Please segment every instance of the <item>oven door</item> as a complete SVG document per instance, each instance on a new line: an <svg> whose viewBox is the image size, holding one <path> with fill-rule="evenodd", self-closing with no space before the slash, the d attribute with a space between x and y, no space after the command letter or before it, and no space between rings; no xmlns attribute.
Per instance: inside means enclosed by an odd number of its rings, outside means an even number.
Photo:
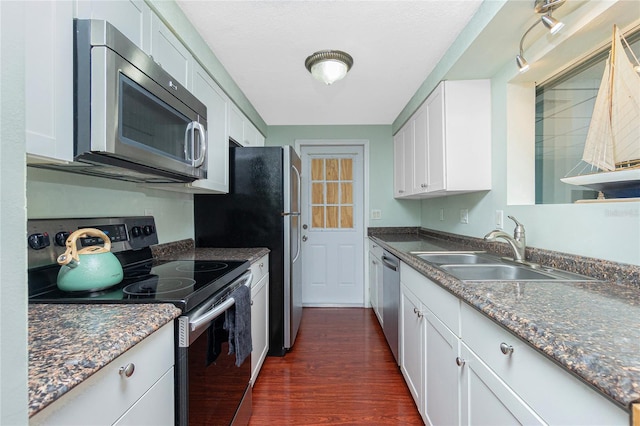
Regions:
<svg viewBox="0 0 640 426"><path fill-rule="evenodd" d="M228 299L207 311L206 302L201 305L206 312L201 314L194 310L195 314L187 314L179 318L177 330L179 343L176 356L176 424L181 426L208 425L246 425L251 415L251 388L249 383L251 374L251 362L250 354L238 368L235 364L236 360L235 354L229 355L228 333L223 327L226 311L234 305L233 299ZM252 277L249 271L233 283L250 286Z"/></svg>

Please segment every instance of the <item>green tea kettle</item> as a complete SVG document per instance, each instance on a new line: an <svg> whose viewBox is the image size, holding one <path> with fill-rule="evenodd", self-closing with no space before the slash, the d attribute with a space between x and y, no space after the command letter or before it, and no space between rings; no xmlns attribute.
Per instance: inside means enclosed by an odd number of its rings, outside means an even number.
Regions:
<svg viewBox="0 0 640 426"><path fill-rule="evenodd" d="M97 291L115 285L123 280L123 270L120 262L114 254L110 252L111 242L107 235L99 229L91 228L83 228L72 233L66 240L66 251L58 257L57 261L61 266L57 278L57 286L64 291ZM77 239L91 236L101 238L104 242L103 246L90 246L77 250Z"/></svg>

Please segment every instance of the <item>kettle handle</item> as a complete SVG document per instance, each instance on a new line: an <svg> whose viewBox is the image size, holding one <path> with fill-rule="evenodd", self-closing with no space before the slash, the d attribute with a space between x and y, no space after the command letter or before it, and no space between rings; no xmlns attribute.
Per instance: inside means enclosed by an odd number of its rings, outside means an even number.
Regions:
<svg viewBox="0 0 640 426"><path fill-rule="evenodd" d="M58 257L57 262L61 265L66 265L73 261L79 262L79 254L94 254L110 252L111 246L111 242L108 236L101 230L94 228L82 228L72 233L67 239L65 244L66 246L66 251ZM85 247L78 251L76 242L78 238L82 238L92 236L101 238L104 242L103 247L95 246L91 246Z"/></svg>

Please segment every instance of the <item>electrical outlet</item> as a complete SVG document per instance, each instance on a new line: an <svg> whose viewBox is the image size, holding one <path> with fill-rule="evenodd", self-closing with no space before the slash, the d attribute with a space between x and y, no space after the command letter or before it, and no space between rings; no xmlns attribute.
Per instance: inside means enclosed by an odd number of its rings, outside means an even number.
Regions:
<svg viewBox="0 0 640 426"><path fill-rule="evenodd" d="M469 223L468 209L460 209L460 223L467 224Z"/></svg>
<svg viewBox="0 0 640 426"><path fill-rule="evenodd" d="M149 208L145 208L144 211L144 215L147 216L153 216L154 212L153 209Z"/></svg>
<svg viewBox="0 0 640 426"><path fill-rule="evenodd" d="M372 209L371 212L371 219L374 220L380 220L381 218L381 210L377 209Z"/></svg>
<svg viewBox="0 0 640 426"><path fill-rule="evenodd" d="M442 207L440 210L440 221L444 221L444 210Z"/></svg>
<svg viewBox="0 0 640 426"><path fill-rule="evenodd" d="M503 210L496 210L495 215L495 225L497 229L503 229L504 227L504 214Z"/></svg>

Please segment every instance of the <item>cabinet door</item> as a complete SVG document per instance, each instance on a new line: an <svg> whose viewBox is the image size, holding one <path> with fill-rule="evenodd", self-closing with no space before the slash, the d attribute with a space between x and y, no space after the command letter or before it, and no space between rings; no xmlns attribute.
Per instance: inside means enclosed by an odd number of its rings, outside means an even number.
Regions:
<svg viewBox="0 0 640 426"><path fill-rule="evenodd" d="M169 426L174 425L175 421L174 409L175 405L174 390L174 368L171 368L168 372L163 375L161 379L157 382L121 417L113 424L117 426L160 426L164 425Z"/></svg>
<svg viewBox="0 0 640 426"><path fill-rule="evenodd" d="M244 139L243 132L244 132L243 115L235 105L230 101L229 108L229 137L239 144L242 144Z"/></svg>
<svg viewBox="0 0 640 426"><path fill-rule="evenodd" d="M151 46L151 55L154 61L173 77L182 85L191 91L192 87L191 82L191 68L195 62L189 51L161 20L155 13L152 17ZM194 93L198 99L202 100L198 95Z"/></svg>
<svg viewBox="0 0 640 426"><path fill-rule="evenodd" d="M511 425L515 424L538 425L545 424L543 420L478 358L467 346L461 343L461 357L466 362L462 368L461 381L461 425Z"/></svg>
<svg viewBox="0 0 640 426"><path fill-rule="evenodd" d="M425 337L424 316L421 304L417 297L402 285L401 290L400 321L400 368L418 409L424 418L424 391Z"/></svg>
<svg viewBox="0 0 640 426"><path fill-rule="evenodd" d="M228 98L203 68L198 64L194 62L193 85L193 94L207 106L207 130L208 140L207 163L207 178L192 183L193 187L200 188L222 193L227 193L229 189L228 171L229 167L228 130Z"/></svg>
<svg viewBox="0 0 640 426"><path fill-rule="evenodd" d="M150 53L150 40L148 36L150 27L150 22L152 13L149 7L144 0L123 0L119 1L105 0L76 0L76 17L83 19L96 19L105 20L112 24L130 40L147 53Z"/></svg>
<svg viewBox="0 0 640 426"><path fill-rule="evenodd" d="M444 113L444 106L445 98L444 85L442 82L428 98L425 104L426 114L427 146L427 152L426 175L428 192L443 191L445 188L446 183L445 178L445 149L446 139L444 123L445 118Z"/></svg>
<svg viewBox="0 0 640 426"><path fill-rule="evenodd" d="M72 24L73 4L69 1L37 1L28 3L26 20L29 30L25 32L25 73L26 85L25 90L26 152L32 156L29 161L48 160L71 161L73 157L73 28Z"/></svg>
<svg viewBox="0 0 640 426"><path fill-rule="evenodd" d="M413 120L414 124L413 162L414 166L413 186L412 191L415 194L426 192L429 188L429 178L427 175L429 156L428 135L428 127L427 129L428 119L427 114L428 108L423 105L416 113Z"/></svg>
<svg viewBox="0 0 640 426"><path fill-rule="evenodd" d="M251 355L251 385L255 383L268 352L269 322L268 300L269 286L269 275L267 272L254 287L252 284L251 313L252 344L253 348Z"/></svg>
<svg viewBox="0 0 640 426"><path fill-rule="evenodd" d="M459 340L431 311L426 311L425 315L426 339L426 377L425 414L431 425L459 425L459 395L460 367L455 363L459 352Z"/></svg>
<svg viewBox="0 0 640 426"><path fill-rule="evenodd" d="M398 198L406 195L405 173L404 156L405 147L404 144L404 131L400 130L394 137L393 143L394 155L394 197Z"/></svg>

